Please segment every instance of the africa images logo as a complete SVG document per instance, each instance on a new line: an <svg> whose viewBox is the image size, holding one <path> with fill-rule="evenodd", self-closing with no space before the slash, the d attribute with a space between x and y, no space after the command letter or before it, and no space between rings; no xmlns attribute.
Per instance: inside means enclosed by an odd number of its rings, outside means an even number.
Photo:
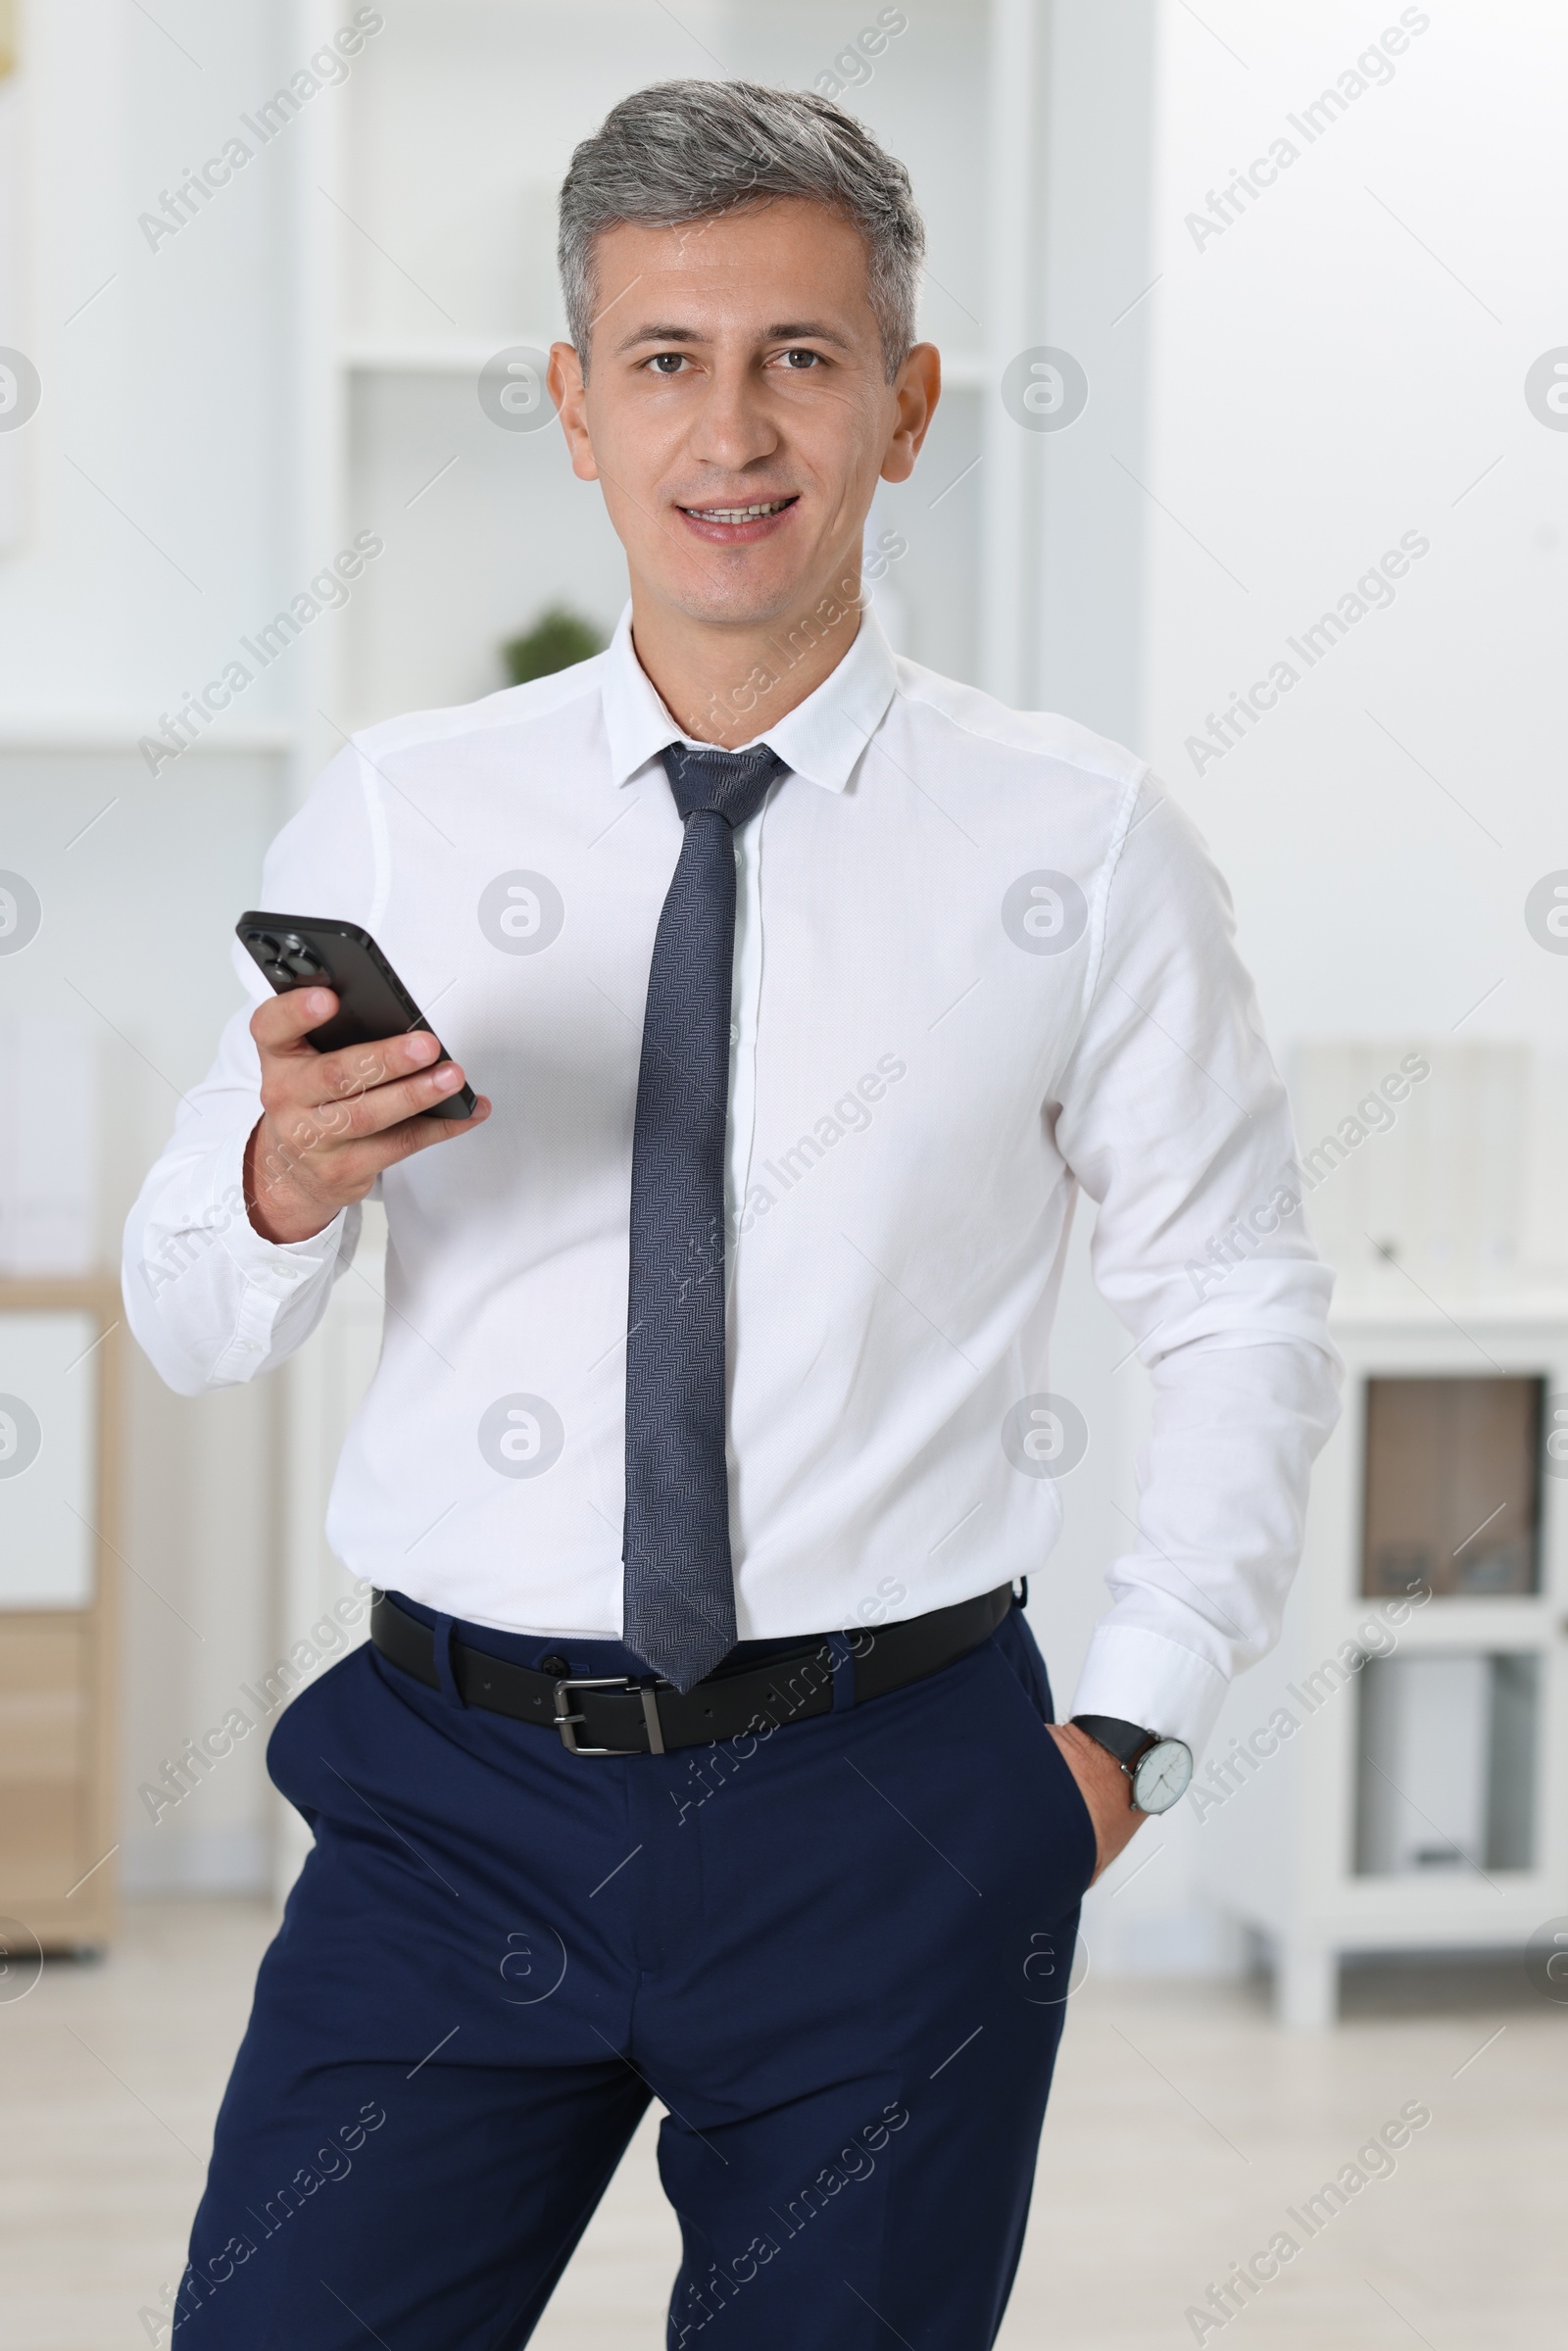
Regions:
<svg viewBox="0 0 1568 2351"><path fill-rule="evenodd" d="M559 1458L564 1445L564 1429L560 1415L548 1400L533 1394L516 1393L500 1397L487 1408L478 1425L478 1448L493 1470L511 1479L531 1478L545 1474Z"/></svg>

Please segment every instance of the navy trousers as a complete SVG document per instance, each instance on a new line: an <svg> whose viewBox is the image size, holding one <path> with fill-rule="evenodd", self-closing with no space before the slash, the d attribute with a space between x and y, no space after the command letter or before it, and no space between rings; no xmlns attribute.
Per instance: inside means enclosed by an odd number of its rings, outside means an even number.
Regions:
<svg viewBox="0 0 1568 2351"><path fill-rule="evenodd" d="M650 2100L662 2102L659 2167L683 2234L666 2342L707 2351L984 2351L998 2331L1019 2252L1094 1835L1086 1805L1045 1726L1052 1700L1038 1650L1017 1608L984 1646L934 1677L858 1707L841 1672L835 1712L665 1758L573 1759L550 1732L466 1707L361 1647L300 1694L273 1730L268 1767L317 1837L259 1976L253 2011L223 2102L172 2328L177 2351L509 2351L525 2343ZM629 1670L618 1643L539 1641L460 1625L470 1643L535 1666L556 1649L581 1674Z"/></svg>

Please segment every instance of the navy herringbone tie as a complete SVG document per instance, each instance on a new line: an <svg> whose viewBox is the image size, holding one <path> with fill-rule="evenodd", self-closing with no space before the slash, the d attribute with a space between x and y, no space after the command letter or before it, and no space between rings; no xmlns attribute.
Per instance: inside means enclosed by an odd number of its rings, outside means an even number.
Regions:
<svg viewBox="0 0 1568 2351"><path fill-rule="evenodd" d="M734 832L754 815L784 763L765 745L738 755L675 744L661 755L686 833L656 931L645 1014L632 1156L627 1360L623 1640L654 1669L685 1692L725 1657L737 1639L728 1511L725 1348L725 1175L736 882Z"/></svg>

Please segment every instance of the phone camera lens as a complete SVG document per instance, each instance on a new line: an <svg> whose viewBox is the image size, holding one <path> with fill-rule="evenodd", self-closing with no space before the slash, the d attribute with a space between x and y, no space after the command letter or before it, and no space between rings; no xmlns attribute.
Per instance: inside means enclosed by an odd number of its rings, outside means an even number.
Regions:
<svg viewBox="0 0 1568 2351"><path fill-rule="evenodd" d="M310 946L296 934L287 934L282 939L277 958L281 970L286 976L286 984L295 985L314 980L322 974L325 967Z"/></svg>

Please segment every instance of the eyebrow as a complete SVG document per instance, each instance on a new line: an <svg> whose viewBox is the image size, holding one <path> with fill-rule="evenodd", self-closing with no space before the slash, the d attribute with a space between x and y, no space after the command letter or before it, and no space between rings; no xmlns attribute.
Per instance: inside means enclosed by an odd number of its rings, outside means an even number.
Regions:
<svg viewBox="0 0 1568 2351"><path fill-rule="evenodd" d="M829 326L817 321L784 321L764 328L760 339L763 341L822 340L846 352L853 348L850 339ZM647 342L666 342L691 345L710 339L695 328L677 323L653 322L637 327L619 341L615 347L620 353Z"/></svg>

